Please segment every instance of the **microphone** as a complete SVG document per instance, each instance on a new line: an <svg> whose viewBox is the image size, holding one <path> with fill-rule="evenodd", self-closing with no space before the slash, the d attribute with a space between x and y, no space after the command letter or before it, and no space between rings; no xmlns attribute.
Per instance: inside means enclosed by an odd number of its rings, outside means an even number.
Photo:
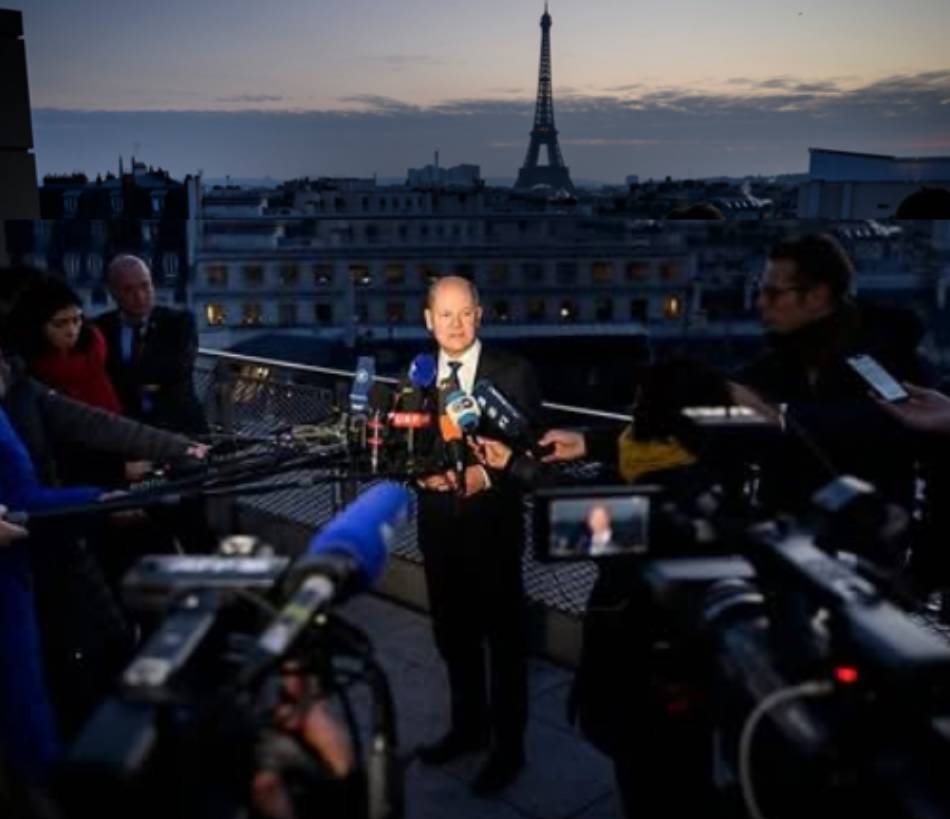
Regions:
<svg viewBox="0 0 950 819"><path fill-rule="evenodd" d="M496 387L488 379L479 379L474 387L473 396L481 411L481 415L485 418L506 438L522 449L537 453L537 445L528 418Z"/></svg>
<svg viewBox="0 0 950 819"><path fill-rule="evenodd" d="M474 435L477 430L481 415L481 410L473 397L461 390L455 390L445 396L445 411L448 416L458 427L465 436Z"/></svg>
<svg viewBox="0 0 950 819"><path fill-rule="evenodd" d="M357 367L349 395L349 416L348 433L350 446L360 449L364 449L366 445L366 415L368 407L369 393L375 377L375 359L370 356L360 356L358 360Z"/></svg>
<svg viewBox="0 0 950 819"><path fill-rule="evenodd" d="M357 367L349 396L350 412L355 415L366 414L369 398L369 393L375 379L375 359L371 356L362 356L358 358Z"/></svg>
<svg viewBox="0 0 950 819"><path fill-rule="evenodd" d="M413 463L415 457L416 441L416 431L428 429L432 424L432 413L430 408L426 406L426 395L419 389L413 386L405 385L397 396L396 409L388 415L388 419L392 428L404 431L406 450L409 465Z"/></svg>
<svg viewBox="0 0 950 819"><path fill-rule="evenodd" d="M455 474L457 481L457 491L463 495L465 491L465 458L462 431L457 424L446 412L439 416L439 424L442 439L445 445L445 450L452 470Z"/></svg>
<svg viewBox="0 0 950 819"><path fill-rule="evenodd" d="M408 372L409 379L412 386L421 389L426 389L432 387L435 383L437 372L437 367L435 359L431 354L424 353L416 356L411 363Z"/></svg>
<svg viewBox="0 0 950 819"><path fill-rule="evenodd" d="M312 538L305 553L289 569L287 585L295 590L277 618L260 636L253 651L250 669L247 673L252 676L283 655L304 630L316 613L361 591L376 582L383 572L389 547L398 528L408 520L412 494L402 486L393 482L381 482L366 491L337 515Z"/></svg>
<svg viewBox="0 0 950 819"><path fill-rule="evenodd" d="M379 460L380 452L385 440L385 426L388 409L392 402L391 390L381 383L374 383L369 391L368 398L369 418L367 422L367 443L370 449L371 473L377 474L379 466Z"/></svg>

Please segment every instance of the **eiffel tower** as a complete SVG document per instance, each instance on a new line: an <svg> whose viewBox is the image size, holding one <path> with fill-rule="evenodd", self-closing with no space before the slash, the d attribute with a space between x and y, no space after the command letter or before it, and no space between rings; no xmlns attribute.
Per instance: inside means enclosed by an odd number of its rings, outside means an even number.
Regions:
<svg viewBox="0 0 950 819"><path fill-rule="evenodd" d="M515 190L527 190L537 185L545 185L557 190L563 189L572 194L575 190L560 151L554 120L551 61L550 32L552 21L546 2L540 24L542 31L538 88L534 124L526 158L515 185ZM548 165L538 165L541 146L547 147Z"/></svg>

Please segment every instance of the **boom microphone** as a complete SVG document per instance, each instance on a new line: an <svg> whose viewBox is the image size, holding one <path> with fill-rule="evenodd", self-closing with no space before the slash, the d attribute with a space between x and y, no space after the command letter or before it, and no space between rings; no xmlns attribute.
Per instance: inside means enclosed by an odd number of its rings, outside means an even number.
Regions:
<svg viewBox="0 0 950 819"><path fill-rule="evenodd" d="M306 627L317 612L362 590L376 582L384 569L389 546L398 527L408 519L411 493L400 485L392 482L381 482L365 492L332 520L312 538L305 554L294 563L289 572L288 585L297 588L277 618L258 639L252 659L251 674L255 673L274 659L281 657Z"/></svg>

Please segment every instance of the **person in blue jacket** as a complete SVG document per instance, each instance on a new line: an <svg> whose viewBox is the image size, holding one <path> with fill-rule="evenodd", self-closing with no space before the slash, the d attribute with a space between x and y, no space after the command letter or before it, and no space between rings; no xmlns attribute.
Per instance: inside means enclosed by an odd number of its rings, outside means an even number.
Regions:
<svg viewBox="0 0 950 819"><path fill-rule="evenodd" d="M29 556L30 541L22 530L4 521L0 530L0 753L13 773L27 783L40 785L50 772L58 754L59 746L52 712L47 694L41 657L40 638L34 611ZM96 487L48 488L39 483L27 450L0 407L0 504L9 509L28 512L93 501L100 498L102 490Z"/></svg>

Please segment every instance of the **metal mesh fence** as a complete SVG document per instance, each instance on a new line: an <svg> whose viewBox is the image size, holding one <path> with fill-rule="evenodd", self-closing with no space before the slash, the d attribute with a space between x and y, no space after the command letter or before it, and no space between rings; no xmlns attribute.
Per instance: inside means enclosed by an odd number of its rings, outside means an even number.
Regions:
<svg viewBox="0 0 950 819"><path fill-rule="evenodd" d="M350 383L338 375L308 371L304 373L289 365L285 367L202 355L196 368L195 383L210 422L224 433L251 438L270 435L296 424L319 422L329 417L338 401L348 390ZM571 615L582 615L596 572L592 563L541 564L533 556L530 509L526 505L526 541L523 559L523 571L526 594L532 601ZM239 499L238 504L316 529L328 521L342 505L343 497L338 486L317 485L304 488L290 489ZM410 526L404 536L393 545L393 554L421 564L422 556L417 544L414 526ZM581 482L597 476L598 464L572 464L566 469ZM306 473L291 472L269 479L281 483L305 477Z"/></svg>

